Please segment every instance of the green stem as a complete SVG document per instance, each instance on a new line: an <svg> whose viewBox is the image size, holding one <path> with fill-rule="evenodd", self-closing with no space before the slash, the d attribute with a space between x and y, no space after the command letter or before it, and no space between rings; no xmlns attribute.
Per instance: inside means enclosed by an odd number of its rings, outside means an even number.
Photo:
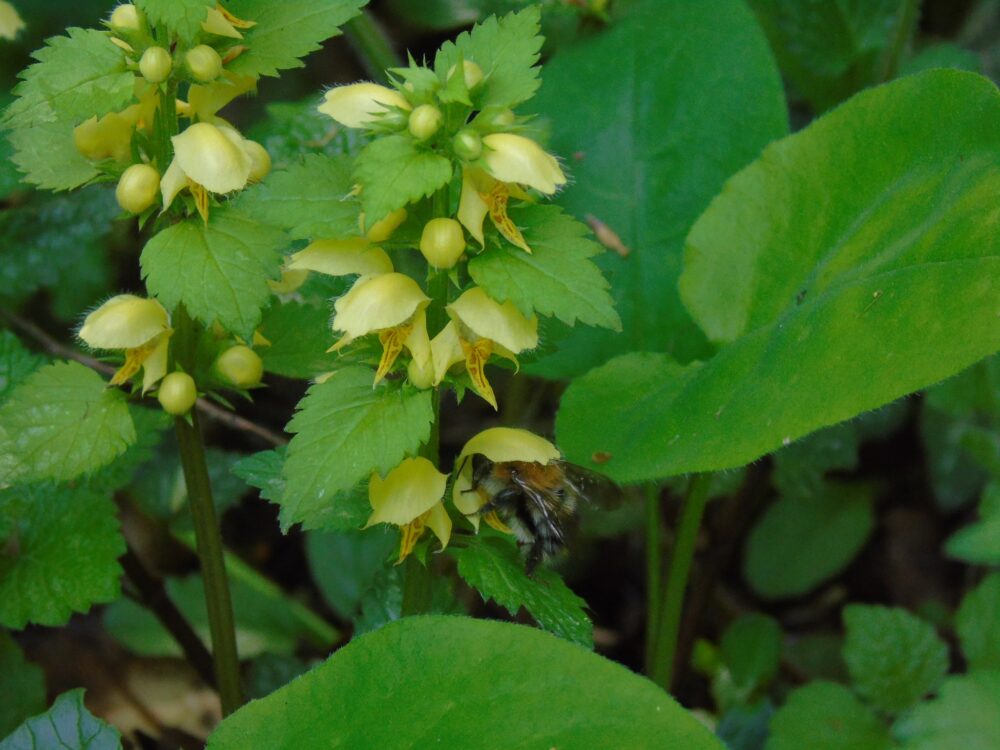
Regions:
<svg viewBox="0 0 1000 750"><path fill-rule="evenodd" d="M660 608L659 625L655 634L655 646L651 678L669 692L674 669L674 661L681 618L681 612L700 525L708 499L712 473L706 473L693 476L688 489L671 558L666 586Z"/></svg>
<svg viewBox="0 0 1000 750"><path fill-rule="evenodd" d="M905 0L905 4L899 16L899 20L895 28L889 45L886 49L878 76L878 82L887 82L896 76L903 54L919 19L919 13L921 0Z"/></svg>
<svg viewBox="0 0 1000 750"><path fill-rule="evenodd" d="M424 614L428 612L431 604L432 586L432 574L430 568L411 555L405 562L403 571L404 577L403 595L400 615L405 616Z"/></svg>
<svg viewBox="0 0 1000 750"><path fill-rule="evenodd" d="M184 475L194 524L197 548L203 578L216 676L224 716L238 709L242 702L239 667L236 646L234 619L224 560L220 531L215 511L205 457L205 451L197 419L197 413L193 410L189 416L176 418L175 423Z"/></svg>
<svg viewBox="0 0 1000 750"><path fill-rule="evenodd" d="M345 33L359 56L368 74L382 83L387 81L386 69L402 66L402 62L392 47L388 37L366 10L349 21L344 27Z"/></svg>
<svg viewBox="0 0 1000 750"><path fill-rule="evenodd" d="M659 619L659 596L662 574L662 550L661 545L662 515L660 503L660 487L654 483L646 486L646 533L645 537L646 553L646 591L647 595L645 633L645 670L648 675L652 673L657 627Z"/></svg>

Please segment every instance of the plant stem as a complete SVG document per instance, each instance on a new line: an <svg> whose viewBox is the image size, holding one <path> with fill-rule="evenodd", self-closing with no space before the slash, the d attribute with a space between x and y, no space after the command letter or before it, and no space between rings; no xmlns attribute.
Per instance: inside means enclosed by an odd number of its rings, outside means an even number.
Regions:
<svg viewBox="0 0 1000 750"><path fill-rule="evenodd" d="M412 555L404 562L404 580L401 616L408 616L428 613L430 608L432 589L432 577L431 570Z"/></svg>
<svg viewBox="0 0 1000 750"><path fill-rule="evenodd" d="M362 11L359 15L347 22L344 27L345 32L369 75L383 83L387 80L386 69L399 67L402 63L392 46L388 38L368 11Z"/></svg>
<svg viewBox="0 0 1000 750"><path fill-rule="evenodd" d="M921 0L905 0L905 3L899 15L899 20L894 30L890 42L885 51L877 78L877 82L885 82L894 78L898 71L900 61L919 18Z"/></svg>
<svg viewBox="0 0 1000 750"><path fill-rule="evenodd" d="M205 452L196 412L192 411L189 416L176 418L175 423L184 475L194 523L198 554L203 578L217 684L220 695L223 715L229 715L242 704L239 665L236 647L234 620L224 561L220 531L215 511L205 457Z"/></svg>
<svg viewBox="0 0 1000 750"><path fill-rule="evenodd" d="M693 476L688 489L674 546L672 551L667 581L660 609L659 622L655 638L655 647L651 678L666 690L670 691L682 608L697 537L704 511L707 503L712 474L706 473Z"/></svg>
<svg viewBox="0 0 1000 750"><path fill-rule="evenodd" d="M660 504L660 487L652 483L646 486L646 534L645 538L646 554L646 591L647 595L645 633L645 672L652 675L657 626L659 621L659 594L661 586L662 566L661 534L662 526L662 514Z"/></svg>

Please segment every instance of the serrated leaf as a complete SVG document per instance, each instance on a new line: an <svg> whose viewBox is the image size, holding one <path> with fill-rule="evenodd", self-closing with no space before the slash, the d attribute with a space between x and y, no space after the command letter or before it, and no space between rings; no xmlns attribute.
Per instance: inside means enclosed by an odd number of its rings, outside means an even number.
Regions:
<svg viewBox="0 0 1000 750"><path fill-rule="evenodd" d="M962 646L962 650L971 670L1000 670L1000 589L1000 573L991 573L974 589L965 595L956 617L956 627Z"/></svg>
<svg viewBox="0 0 1000 750"><path fill-rule="evenodd" d="M593 648L593 625L585 612L586 602L569 589L558 574L549 568L538 568L530 579L525 572L524 563L515 546L506 540L490 537L476 537L467 547L450 547L447 552L457 560L459 575L481 594L485 602L491 599L515 616L523 606L542 628L559 636L589 648Z"/></svg>
<svg viewBox="0 0 1000 750"><path fill-rule="evenodd" d="M77 750L121 750L120 734L114 727L95 717L85 708L83 700L83 688L69 691L59 696L49 710L26 721L12 734L0 743L0 750L38 750L42 749Z"/></svg>
<svg viewBox="0 0 1000 750"><path fill-rule="evenodd" d="M46 360L25 348L18 337L13 332L3 329L0 333L0 403L11 393L13 389L44 364Z"/></svg>
<svg viewBox="0 0 1000 750"><path fill-rule="evenodd" d="M558 318L569 326L579 323L620 330L621 323L608 290L608 283L590 258L600 253L603 248L590 238L586 227L553 206L534 206L511 212L513 220L523 229L532 249L531 255L507 242L489 248L469 261L468 268L473 280L498 302L511 301L527 316L537 313Z"/></svg>
<svg viewBox="0 0 1000 750"><path fill-rule="evenodd" d="M0 625L20 630L28 623L56 626L64 624L74 612L86 612L93 604L109 602L118 596L121 570L117 560L125 551L124 541L119 531L115 505L105 493L83 486L72 488L63 485L41 484L12 487L0 492L0 540L4 540L0 562Z"/></svg>
<svg viewBox="0 0 1000 750"><path fill-rule="evenodd" d="M968 217L992 211L1000 184L1000 94L991 82L973 74L941 70L910 77L864 92L796 134L769 147L762 158L735 176L695 225L688 238L681 295L712 339L731 342L706 363L683 368L664 355L626 355L576 381L566 392L557 422L558 441L570 460L594 469L591 457L599 451L614 456L599 469L620 481L639 481L681 473L738 467L816 429L848 419L950 376L1000 349L995 307L1000 291L1000 234ZM940 129L939 114L943 106L952 114L946 132Z"/></svg>
<svg viewBox="0 0 1000 750"><path fill-rule="evenodd" d="M272 344L262 349L261 354L266 371L293 378L312 378L322 373L332 371L338 367L338 355L327 351L335 341L330 326L331 312L328 307L293 302L276 303L265 312L259 330Z"/></svg>
<svg viewBox="0 0 1000 750"><path fill-rule="evenodd" d="M749 613L740 617L729 625L723 633L720 645L725 663L737 688L747 691L767 685L777 674L781 653L782 632L779 623L771 617L758 613Z"/></svg>
<svg viewBox="0 0 1000 750"><path fill-rule="evenodd" d="M30 716L45 710L46 703L45 678L42 669L37 665L26 660L18 645L7 633L0 631L0 694L5 698L0 704L0 738L5 737L17 728L22 721Z"/></svg>
<svg viewBox="0 0 1000 750"><path fill-rule="evenodd" d="M562 332L557 353L526 369L550 377L573 377L628 351L667 351L682 362L706 358L713 351L680 302L677 286L685 234L728 177L756 157L768 142L787 134L787 109L778 72L763 35L742 0L718 0L708 3L685 0L648 0L636 3L630 16L587 39L561 49L546 63L542 88L529 107L550 121L549 150L567 160L572 179L557 201L580 220L590 215L611 228L631 252L625 257L608 252L595 260L609 280L624 332L580 328Z"/></svg>
<svg viewBox="0 0 1000 750"><path fill-rule="evenodd" d="M313 577L326 602L342 617L348 618L354 615L364 595L372 585L376 574L386 565L386 561L398 546L398 534L384 525L360 531L310 532L306 538L305 551Z"/></svg>
<svg viewBox="0 0 1000 750"><path fill-rule="evenodd" d="M475 101L478 110L489 106L511 108L531 98L540 86L538 62L543 41L540 32L540 10L535 6L497 18L493 15L457 37L454 42L445 42L435 58L435 70L442 79L459 59L475 62L483 70L484 78L475 93Z"/></svg>
<svg viewBox="0 0 1000 750"><path fill-rule="evenodd" d="M13 89L18 99L8 107L0 123L3 128L21 130L56 121L82 120L122 109L133 100L135 75L127 69L124 52L111 42L107 32L91 29L69 28L66 35L47 39L46 46L34 52L33 56L38 62L27 68L21 75L22 81Z"/></svg>
<svg viewBox="0 0 1000 750"><path fill-rule="evenodd" d="M243 32L244 36L242 43L248 49L226 66L228 70L244 76L277 76L279 70L302 67L301 57L320 48L320 41L339 35L341 26L359 13L363 0L288 0L278 3L268 0L231 0L226 9L238 18L255 22L255 26Z"/></svg>
<svg viewBox="0 0 1000 750"><path fill-rule="evenodd" d="M378 221L394 210L431 194L448 183L452 175L452 164L446 157L421 149L409 138L399 135L392 135L379 138L366 146L356 159L354 177L362 185L361 202L368 222Z"/></svg>
<svg viewBox="0 0 1000 750"><path fill-rule="evenodd" d="M806 497L783 497L769 507L757 522L748 538L744 568L745 575L752 588L763 597L773 599L792 597L807 593L845 568L862 548L874 529L873 489L870 485L822 482L814 495Z"/></svg>
<svg viewBox="0 0 1000 750"><path fill-rule="evenodd" d="M177 34L183 40L191 42L201 30L202 23L206 20L208 9L216 6L215 0L137 0L137 5L146 15L153 26L164 26Z"/></svg>
<svg viewBox="0 0 1000 750"><path fill-rule="evenodd" d="M124 452L135 439L135 430L122 391L108 388L102 376L77 362L56 362L34 372L13 391L0 409L0 463L7 483L14 480L26 482L47 479L67 480L102 467Z"/></svg>
<svg viewBox="0 0 1000 750"><path fill-rule="evenodd" d="M62 191L80 187L101 175L94 163L85 158L76 148L73 137L73 128L78 123L73 119L63 118L55 121L42 123L9 131L7 137L14 150L11 160L23 175L23 181L47 190Z"/></svg>
<svg viewBox="0 0 1000 750"><path fill-rule="evenodd" d="M287 230L293 239L341 239L360 235L359 224L360 204L356 197L350 194L354 185L351 173L352 160L345 156L327 156L312 154L284 170L272 172L267 180L241 194L238 203L240 210L262 222Z"/></svg>
<svg viewBox="0 0 1000 750"><path fill-rule="evenodd" d="M903 750L995 750L996 737L1000 737L1000 670L973 672L964 676L952 676L945 681L935 699L919 704L893 726L893 736L902 742Z"/></svg>
<svg viewBox="0 0 1000 750"><path fill-rule="evenodd" d="M687 750L721 750L721 745L701 724L654 684L599 656L547 634L523 626L443 616L407 617L353 641L306 675L265 698L245 706L223 722L209 740L207 750L233 750L256 747L280 750L309 747L378 748L385 750L424 747L459 748L630 748L675 747ZM597 691L580 689L586 686L601 686Z"/></svg>
<svg viewBox="0 0 1000 750"><path fill-rule="evenodd" d="M276 449L258 452L245 457L233 465L232 472L249 485L258 489L262 498L276 502L280 501L284 493L285 483L282 474L287 448L283 446Z"/></svg>
<svg viewBox="0 0 1000 750"><path fill-rule="evenodd" d="M843 615L846 631L843 655L856 691L872 705L891 713L899 712L912 706L924 696L936 689L947 672L949 663L947 646L940 638L932 626L903 609L853 604L844 608Z"/></svg>
<svg viewBox="0 0 1000 750"><path fill-rule="evenodd" d="M764 750L801 750L806 740L810 750L889 750L892 746L888 730L875 714L865 706L846 688L838 684L822 681L816 681L792 691L786 703L773 715L770 725L771 733Z"/></svg>
<svg viewBox="0 0 1000 750"><path fill-rule="evenodd" d="M337 502L336 496L349 490L376 471L384 475L408 455L414 455L421 444L428 439L433 415L430 391L421 391L384 382L373 388L373 372L365 367L349 367L336 372L327 380L310 388L287 428L294 436L289 445L283 473L287 483L281 502L281 520L284 527L300 521L309 527L350 528L357 522L357 503Z"/></svg>
<svg viewBox="0 0 1000 750"><path fill-rule="evenodd" d="M272 295L267 280L278 278L281 260L280 250L288 243L285 234L234 209L214 208L207 226L198 218L176 224L155 235L144 247L140 260L149 291L170 310L183 302L190 314L208 326L217 321L226 329L249 340L260 321L262 308Z"/></svg>
<svg viewBox="0 0 1000 750"><path fill-rule="evenodd" d="M320 153L329 156L355 156L367 139L363 131L341 127L327 115L320 113L317 108L321 100L313 95L299 101L269 103L266 108L266 117L260 119L246 131L247 137L260 143L265 147L271 157L274 170L285 169L298 163L303 156Z"/></svg>
<svg viewBox="0 0 1000 750"><path fill-rule="evenodd" d="M132 405L129 409L136 434L136 439L121 456L111 463L87 478L87 483L90 487L107 491L117 490L129 484L141 466L153 458L164 437L165 431L172 426L172 419L164 411Z"/></svg>

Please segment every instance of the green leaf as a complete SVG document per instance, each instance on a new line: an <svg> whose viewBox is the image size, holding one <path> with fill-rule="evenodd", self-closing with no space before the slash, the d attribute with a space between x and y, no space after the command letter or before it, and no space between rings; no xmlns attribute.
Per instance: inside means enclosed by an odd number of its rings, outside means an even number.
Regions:
<svg viewBox="0 0 1000 750"><path fill-rule="evenodd" d="M936 68L953 68L977 73L982 72L982 62L978 54L974 52L951 43L935 43L926 47L902 66L900 75L909 75Z"/></svg>
<svg viewBox="0 0 1000 750"><path fill-rule="evenodd" d="M312 634L290 608L288 600L278 587L268 582L266 586L253 586L241 577L231 576L229 580L236 626L237 650L241 659L249 659L264 653L293 654L301 639L311 639ZM179 646L151 612L129 599L121 599L110 606L104 613L104 625L108 632L131 651L146 656L183 656ZM166 582L167 594L209 648L211 643L203 582L200 576L194 575L182 579L172 578Z"/></svg>
<svg viewBox="0 0 1000 750"><path fill-rule="evenodd" d="M893 735L903 743L904 750L994 750L1000 731L1000 671L991 670L971 673L965 676L954 676L945 681L935 699L918 705L893 726Z"/></svg>
<svg viewBox="0 0 1000 750"><path fill-rule="evenodd" d="M269 103L266 108L266 116L259 120L246 131L247 137L260 143L266 148L271 157L274 170L286 169L299 163L303 156L319 153L331 156L354 156L366 139L361 131L341 127L328 116L317 111L320 100L315 94L299 101Z"/></svg>
<svg viewBox="0 0 1000 750"><path fill-rule="evenodd" d="M361 202L368 222L376 222L398 208L431 194L448 183L452 175L452 163L445 157L429 151L422 150L409 138L399 135L392 135L379 138L366 146L356 160L354 176L356 181L362 185Z"/></svg>
<svg viewBox="0 0 1000 750"><path fill-rule="evenodd" d="M56 362L34 372L13 391L0 409L0 468L6 482L17 481L27 482L45 479L67 480L102 467L124 452L137 436L122 391L108 388L99 374L76 362Z"/></svg>
<svg viewBox="0 0 1000 750"><path fill-rule="evenodd" d="M807 633L793 638L786 639L783 645L783 660L794 666L798 671L812 679L821 679L846 683L848 679L847 669L842 657L843 635L824 631Z"/></svg>
<svg viewBox="0 0 1000 750"><path fill-rule="evenodd" d="M971 670L1000 670L1000 638L997 637L1000 632L1000 573L993 572L965 596L956 616L956 627L962 646L962 650Z"/></svg>
<svg viewBox="0 0 1000 750"><path fill-rule="evenodd" d="M689 228L729 176L755 158L766 143L787 134L787 116L781 83L766 41L743 2L734 0L700 3L687 0L646 0L628 18L593 37L561 50L546 64L543 85L531 108L551 121L550 150L570 161L572 181L558 199L568 212L582 219L590 214L614 231L631 251L626 257L607 252L596 261L609 280L624 333L577 328L559 342L559 353L527 369L551 377L577 376L619 354L635 350L670 352L682 362L709 356L711 349L680 303L676 285L681 268L682 242Z"/></svg>
<svg viewBox="0 0 1000 750"><path fill-rule="evenodd" d="M88 478L87 483L90 487L110 492L125 487L130 484L141 467L152 460L163 440L165 431L173 426L172 418L161 410L139 406L130 406L129 410L135 429L137 439L114 461Z"/></svg>
<svg viewBox="0 0 1000 750"><path fill-rule="evenodd" d="M843 655L856 691L872 705L893 714L912 706L924 696L936 689L948 670L949 660L947 646L939 637L932 626L903 609L853 604L844 608L843 615L846 631Z"/></svg>
<svg viewBox="0 0 1000 750"><path fill-rule="evenodd" d="M83 701L84 689L75 689L60 695L49 710L26 721L12 734L0 743L0 750L38 750L44 749L61 750L121 750L120 734L117 729L92 715L86 708Z"/></svg>
<svg viewBox="0 0 1000 750"><path fill-rule="evenodd" d="M0 704L0 738L5 737L17 728L27 717L45 710L46 703L45 678L41 668L25 659L18 645L7 633L0 631L0 692L5 698Z"/></svg>
<svg viewBox="0 0 1000 750"><path fill-rule="evenodd" d="M264 653L254 659L251 664L245 681L246 697L252 700L264 697L308 671L308 665L300 659L291 655L283 655Z"/></svg>
<svg viewBox="0 0 1000 750"><path fill-rule="evenodd" d="M155 235L144 247L141 257L142 272L150 291L170 310L183 302L191 315L209 326L216 320L226 329L249 340L261 318L261 309L272 295L267 280L278 278L281 260L280 250L287 244L285 234L234 209L214 209L207 226L198 218L176 224Z"/></svg>
<svg viewBox="0 0 1000 750"><path fill-rule="evenodd" d="M784 497L810 498L826 491L824 476L830 470L849 470L857 467L859 437L854 422L846 422L815 432L774 453L774 470L771 482Z"/></svg>
<svg viewBox="0 0 1000 750"><path fill-rule="evenodd" d="M360 202L351 193L353 186L351 171L352 160L343 156L331 157L313 154L283 170L272 172L266 181L251 188L240 195L238 205L243 214L255 217L260 222L287 230L293 239L341 239L359 235Z"/></svg>
<svg viewBox="0 0 1000 750"><path fill-rule="evenodd" d="M716 728L716 734L730 750L762 750L769 734L769 724L775 710L773 704L766 698L750 706L738 705L731 708L722 715Z"/></svg>
<svg viewBox="0 0 1000 750"><path fill-rule="evenodd" d="M701 724L652 683L599 656L529 627L457 617L426 616L403 619L355 640L301 678L264 699L244 707L225 720L209 739L208 750L233 750L256 746L275 750L309 747L369 747L384 750L424 747L459 748L648 748L665 746L696 750L723 748Z"/></svg>
<svg viewBox="0 0 1000 750"><path fill-rule="evenodd" d="M75 120L75 124L85 119L122 109L133 100L135 75L127 69L125 56L121 49L112 44L108 32L91 29L69 28L66 36L51 37L44 46L31 55L38 61L20 74L22 81L13 89L18 98L8 108L0 121L0 126L13 130L22 130L57 121Z"/></svg>
<svg viewBox="0 0 1000 750"><path fill-rule="evenodd" d="M414 455L421 444L428 439L433 415L430 392L384 383L372 388L373 374L367 367L349 367L335 372L326 382L311 386L287 428L294 436L289 445L283 473L287 483L281 503L281 521L284 528L301 521L308 528L357 528L356 506L336 501L335 496L348 491L375 471L384 475L408 455Z"/></svg>
<svg viewBox="0 0 1000 750"><path fill-rule="evenodd" d="M823 482L815 495L804 497L783 497L768 508L753 528L748 539L744 569L747 580L757 593L769 599L793 597L809 592L844 569L854 558L865 544L874 529L873 487L869 485Z"/></svg>
<svg viewBox="0 0 1000 750"><path fill-rule="evenodd" d="M262 498L276 502L280 502L285 490L285 483L282 474L287 448L283 446L272 450L258 452L245 457L232 466L232 472L249 485L258 489Z"/></svg>
<svg viewBox="0 0 1000 750"><path fill-rule="evenodd" d="M31 352L24 347L17 336L9 330L1 330L0 335L0 403L13 391L13 389L45 363L45 359Z"/></svg>
<svg viewBox="0 0 1000 750"><path fill-rule="evenodd" d="M473 280L498 302L512 301L526 316L536 313L557 317L571 327L577 322L617 330L621 330L621 322L614 309L607 282L590 258L600 253L603 249L590 238L586 227L553 206L533 206L512 212L512 217L530 240L531 255L507 242L489 248L469 262L468 268Z"/></svg>
<svg viewBox="0 0 1000 750"><path fill-rule="evenodd" d="M945 542L945 552L949 557L980 565L1000 565L1000 482L994 482L985 489L980 507L980 520L958 530Z"/></svg>
<svg viewBox="0 0 1000 750"><path fill-rule="evenodd" d="M779 623L771 617L757 613L749 613L740 617L729 625L723 634L720 645L725 662L737 687L747 689L766 686L777 674L781 654L782 632Z"/></svg>
<svg viewBox="0 0 1000 750"><path fill-rule="evenodd" d="M347 618L353 616L360 604L362 597L371 587L377 573L385 567L386 561L398 545L398 534L384 526L358 531L310 532L306 538L305 551L314 580L327 603L341 616Z"/></svg>
<svg viewBox="0 0 1000 750"><path fill-rule="evenodd" d="M227 65L227 70L246 76L277 76L280 69L303 67L300 58L320 48L320 41L339 35L341 26L359 13L364 0L287 0L277 3L270 0L231 0L226 7L236 17L257 23L254 27L243 32L245 38L242 42L248 49Z"/></svg>
<svg viewBox="0 0 1000 750"><path fill-rule="evenodd" d="M751 0L750 4L756 13L771 42L782 71L792 84L818 110L824 110L838 103L865 86L878 82L884 63L884 58L900 22L907 3L903 0L840 0L804 3L796 0Z"/></svg>
<svg viewBox="0 0 1000 750"><path fill-rule="evenodd" d="M575 382L565 394L557 423L559 443L570 459L593 469L590 457L597 451L614 456L600 470L620 481L640 481L681 473L738 467L814 430L850 418L950 376L1000 348L1000 330L993 311L1000 281L1000 234L969 218L989 211L1000 188L1000 96L992 83L976 75L953 71L933 71L866 91L796 134L768 148L761 159L735 176L690 232L681 290L695 317L714 340L733 341L707 363L681 367L665 355L627 355ZM947 130L939 128L942 106L951 113Z"/></svg>
<svg viewBox="0 0 1000 750"><path fill-rule="evenodd" d="M887 728L870 709L865 706L846 688L838 684L822 681L815 681L793 691L785 704L773 715L770 726L772 732L764 750L802 750L804 742L808 742L809 750L888 750L892 745Z"/></svg>
<svg viewBox="0 0 1000 750"><path fill-rule="evenodd" d="M73 488L64 485L42 484L13 487L0 492L0 611L0 625L15 629L23 628L28 623L56 626L66 623L73 612L85 612L94 604L110 602L118 596L121 570L117 560L125 551L116 516L117 508L107 495L84 486Z"/></svg>
<svg viewBox="0 0 1000 750"><path fill-rule="evenodd" d="M319 306L294 302L274 303L264 314L259 331L272 344L260 350L265 370L288 377L307 379L338 368L338 354L326 352L335 341L330 325L331 313L327 306Z"/></svg>
<svg viewBox="0 0 1000 750"><path fill-rule="evenodd" d="M182 40L190 42L201 32L201 26L206 19L209 8L214 8L216 4L215 0L138 0L137 5L146 15L153 26L165 26L177 34Z"/></svg>
<svg viewBox="0 0 1000 750"><path fill-rule="evenodd" d="M569 589L558 574L549 568L539 567L531 578L527 576L522 558L514 544L504 539L483 536L478 537L466 547L450 547L448 553L457 560L459 575L487 601L491 599L515 616L523 606L542 628L556 635L589 648L593 648L593 625L585 612L586 602Z"/></svg>
<svg viewBox="0 0 1000 750"><path fill-rule="evenodd" d="M443 80L459 59L475 62L483 71L484 79L475 93L477 109L488 107L511 108L531 98L540 86L538 62L543 40L539 32L540 10L536 7L528 7L518 12L509 14L499 19L494 16L488 18L468 32L463 32L454 41L443 44L435 60L435 70Z"/></svg>
<svg viewBox="0 0 1000 750"><path fill-rule="evenodd" d="M94 164L83 156L76 148L73 137L73 128L77 123L75 119L64 117L55 121L42 123L13 130L8 133L7 137L14 150L11 160L23 175L22 181L47 190L62 191L79 187L99 177L101 173Z"/></svg>

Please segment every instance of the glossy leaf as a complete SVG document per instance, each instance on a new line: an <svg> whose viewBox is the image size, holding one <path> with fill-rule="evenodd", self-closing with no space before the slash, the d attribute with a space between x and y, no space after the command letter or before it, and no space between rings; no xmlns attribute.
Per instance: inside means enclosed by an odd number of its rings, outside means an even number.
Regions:
<svg viewBox="0 0 1000 750"><path fill-rule="evenodd" d="M92 605L111 601L118 596L121 570L117 560L125 551L125 543L119 531L116 506L106 494L84 487L73 488L63 485L42 484L11 487L0 492L0 551L0 625L18 630L29 623L55 626L65 624L73 612L86 612Z"/></svg>
<svg viewBox="0 0 1000 750"><path fill-rule="evenodd" d="M965 595L956 617L956 627L960 640L964 656L972 670L987 669L1000 670L1000 587L1000 573L991 573L974 589Z"/></svg>
<svg viewBox="0 0 1000 750"><path fill-rule="evenodd" d="M76 362L56 362L34 372L13 391L0 409L0 474L6 482L15 481L27 482L48 479L67 480L102 467L124 452L135 439L135 430L122 391L107 388L104 379L94 371Z"/></svg>
<svg viewBox="0 0 1000 750"><path fill-rule="evenodd" d="M191 315L207 325L217 321L228 330L250 341L254 329L261 320L261 309L272 295L267 280L278 278L281 259L279 252L287 242L285 234L235 210L220 208L213 210L208 225L197 218L173 225L155 235L144 247L141 257L142 272L150 292L170 310L182 302Z"/></svg>
<svg viewBox="0 0 1000 750"><path fill-rule="evenodd" d="M1000 236L976 217L991 211L1000 183L1000 96L989 80L959 71L932 71L865 92L798 133L768 148L763 157L733 178L689 234L681 287L687 305L712 339L730 343L706 363L683 367L665 355L637 354L620 357L576 382L566 393L556 426L560 444L570 459L589 467L595 451L613 456L599 468L622 482L740 466L816 429L848 419L956 373L1000 348L1000 326L996 322ZM942 107L951 113L947 130L939 127Z"/></svg>
<svg viewBox="0 0 1000 750"><path fill-rule="evenodd" d="M569 588L555 571L541 566L530 578L525 572L524 561L513 543L502 538L478 537L467 546L449 548L448 553L457 560L459 575L487 601L491 599L515 616L523 606L542 628L569 640L589 648L593 646L593 626L585 611L586 603Z"/></svg>
<svg viewBox="0 0 1000 750"><path fill-rule="evenodd" d="M403 619L355 640L306 675L264 699L244 707L223 722L209 740L208 750L233 750L256 746L279 750L320 745L330 747L375 747L385 750L420 747L475 748L625 747L634 748L673 746L688 750L719 749L723 747L701 724L652 683L599 656L528 627L456 617L426 616ZM581 690L584 685L601 685L601 690Z"/></svg>
<svg viewBox="0 0 1000 750"><path fill-rule="evenodd" d="M964 676L953 676L945 681L935 699L919 704L893 726L893 735L902 742L903 750L994 750L1000 731L1000 670L973 672Z"/></svg>
<svg viewBox="0 0 1000 750"><path fill-rule="evenodd" d="M848 689L838 684L822 681L815 681L793 691L786 702L771 718L771 733L764 750L802 750L803 742L807 737L810 750L889 750L892 746L888 730L871 709L862 704Z"/></svg>
<svg viewBox="0 0 1000 750"><path fill-rule="evenodd" d="M530 106L550 122L550 150L566 159L572 182L559 197L559 203L580 220L591 215L614 231L630 251L626 257L607 252L596 261L609 279L624 333L578 329L559 341L559 353L529 369L548 376L563 377L581 374L615 355L634 350L668 351L685 363L712 351L680 303L676 285L680 272L684 235L730 175L756 157L765 144L787 133L786 111L779 77L765 39L744 4L736 0L699 3L686 0L646 0L626 19L592 38L559 51L545 66L543 86Z"/></svg>
<svg viewBox="0 0 1000 750"><path fill-rule="evenodd" d="M44 711L46 705L45 676L40 666L26 660L19 646L7 633L0 631L0 694L5 698L0 704L0 738L5 737L17 728L23 720L32 715Z"/></svg>
<svg viewBox="0 0 1000 750"><path fill-rule="evenodd" d="M42 748L56 750L121 750L121 739L118 730L92 715L83 704L84 689L75 689L60 695L50 709L26 721L12 734L0 743L0 750L38 750Z"/></svg>

